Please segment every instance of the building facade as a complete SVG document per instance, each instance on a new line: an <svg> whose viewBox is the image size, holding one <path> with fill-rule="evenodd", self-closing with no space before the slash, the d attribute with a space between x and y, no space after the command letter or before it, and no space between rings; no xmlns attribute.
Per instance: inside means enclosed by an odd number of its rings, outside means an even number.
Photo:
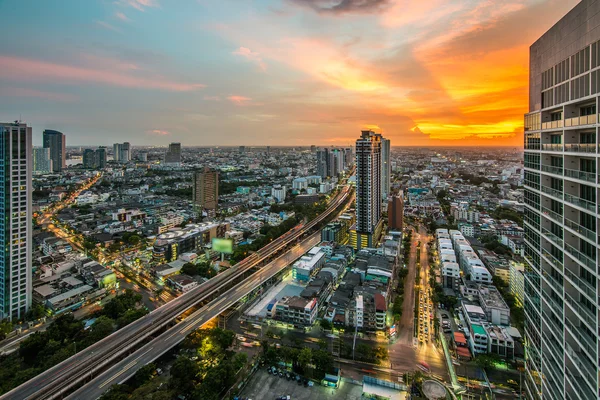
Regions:
<svg viewBox="0 0 600 400"><path fill-rule="evenodd" d="M52 161L50 157L50 148L33 148L33 173L38 175L52 173Z"/></svg>
<svg viewBox="0 0 600 400"><path fill-rule="evenodd" d="M382 197L381 192L381 136L371 131L362 131L361 136L356 142L356 228L357 236L362 237L366 236L369 248L373 246L374 239L376 228L379 224L381 219L381 201ZM362 248L363 240L357 240L358 248Z"/></svg>
<svg viewBox="0 0 600 400"><path fill-rule="evenodd" d="M218 201L219 171L206 167L201 171L194 173L193 202L199 213L210 216L215 216L218 205Z"/></svg>
<svg viewBox="0 0 600 400"><path fill-rule="evenodd" d="M389 229L397 230L401 231L403 228L403 215L404 207L402 194L390 196L388 203L388 207L387 211L388 215L388 225Z"/></svg>
<svg viewBox="0 0 600 400"><path fill-rule="evenodd" d="M64 134L58 131L54 130L47 130L49 129L43 131L43 147L50 149L50 157L52 161L52 168L53 172L60 172L66 168L66 138Z"/></svg>
<svg viewBox="0 0 600 400"><path fill-rule="evenodd" d="M391 149L391 144L390 140L382 137L381 140L381 191L382 199L385 201L390 193L391 167L390 157Z"/></svg>
<svg viewBox="0 0 600 400"><path fill-rule="evenodd" d="M164 163L167 165L172 165L179 166L181 163L181 143L170 143L165 155Z"/></svg>
<svg viewBox="0 0 600 400"><path fill-rule="evenodd" d="M16 320L23 318L31 305L32 299L32 214L31 205L32 159L32 129L22 122L0 124L0 156L2 160L0 195L3 199L2 203L0 223L0 240L3 251L0 260L0 319Z"/></svg>
<svg viewBox="0 0 600 400"><path fill-rule="evenodd" d="M525 205L524 216L525 259L524 291L527 399L599 399L598 380L600 370L598 366L599 321L598 228L598 105L600 89L600 31L594 28L600 24L600 0L583 0L530 47L529 113L525 115L524 162Z"/></svg>
<svg viewBox="0 0 600 400"><path fill-rule="evenodd" d="M115 143L113 146L113 160L120 163L128 163L131 159L131 147L129 142L125 142L123 143Z"/></svg>

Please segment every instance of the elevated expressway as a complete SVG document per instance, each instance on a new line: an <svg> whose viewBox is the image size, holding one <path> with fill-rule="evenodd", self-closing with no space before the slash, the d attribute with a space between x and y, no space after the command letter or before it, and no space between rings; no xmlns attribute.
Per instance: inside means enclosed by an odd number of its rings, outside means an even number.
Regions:
<svg viewBox="0 0 600 400"><path fill-rule="evenodd" d="M3 395L0 400L9 399L48 399L63 398L82 384L90 382L68 398L89 399L96 398L113 384L122 382L146 363L155 359L183 340L186 335L226 309L263 282L285 267L286 253L301 255L303 250L318 242L319 232L313 232L315 228L339 208L353 198L353 193L349 186L344 186L324 212L305 225L300 224L224 272L92 345ZM180 323L175 324L177 317L194 307L206 304Z"/></svg>

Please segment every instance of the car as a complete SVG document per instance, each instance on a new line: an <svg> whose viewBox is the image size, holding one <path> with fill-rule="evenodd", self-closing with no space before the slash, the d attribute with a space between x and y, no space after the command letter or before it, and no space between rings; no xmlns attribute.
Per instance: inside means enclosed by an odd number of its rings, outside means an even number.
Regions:
<svg viewBox="0 0 600 400"><path fill-rule="evenodd" d="M163 372L161 368L157 368L156 370L156 374L158 375L162 375Z"/></svg>
<svg viewBox="0 0 600 400"><path fill-rule="evenodd" d="M308 381L308 385L309 387L313 387L314 386L314 382L310 381Z"/></svg>
<svg viewBox="0 0 600 400"><path fill-rule="evenodd" d="M286 373L285 376L288 381L292 378L291 377L289 373Z"/></svg>

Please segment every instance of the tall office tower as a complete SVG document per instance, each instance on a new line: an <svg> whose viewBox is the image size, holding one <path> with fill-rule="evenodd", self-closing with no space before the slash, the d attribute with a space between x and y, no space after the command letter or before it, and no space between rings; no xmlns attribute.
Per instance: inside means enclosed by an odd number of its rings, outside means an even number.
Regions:
<svg viewBox="0 0 600 400"><path fill-rule="evenodd" d="M370 247L375 245L381 232L382 225L381 212L381 135L375 133L371 131L362 131L361 137L356 142L356 166L357 170L356 175L357 180L356 185L356 218L357 248Z"/></svg>
<svg viewBox="0 0 600 400"><path fill-rule="evenodd" d="M388 217L388 228L401 231L403 227L403 207L404 209L402 192L395 195L391 194L389 198L387 211Z"/></svg>
<svg viewBox="0 0 600 400"><path fill-rule="evenodd" d="M313 154L316 150L316 146L315 145L311 145L310 150Z"/></svg>
<svg viewBox="0 0 600 400"><path fill-rule="evenodd" d="M58 131L52 130L43 130L43 148L50 148L50 156L52 163L53 172L60 172L66 168L66 138L64 134Z"/></svg>
<svg viewBox="0 0 600 400"><path fill-rule="evenodd" d="M327 148L321 148L316 151L317 167L317 174L323 178L327 178L329 172L328 168L329 160L329 152Z"/></svg>
<svg viewBox="0 0 600 400"><path fill-rule="evenodd" d="M194 173L194 178L193 201L194 205L198 211L205 215L212 217L216 216L216 211L218 207L218 197L219 175L218 171L205 167L202 171Z"/></svg>
<svg viewBox="0 0 600 400"><path fill-rule="evenodd" d="M0 176L2 180L0 187L0 194L2 201L0 224L0 240L2 252L0 259L0 319L8 319L15 320L23 318L31 305L32 299L32 211L31 207L32 195L31 183L32 179L32 129L23 123L0 123L0 159L4 167Z"/></svg>
<svg viewBox="0 0 600 400"><path fill-rule="evenodd" d="M52 161L50 157L50 148L33 148L33 173L38 175L43 174L47 174L52 172Z"/></svg>
<svg viewBox="0 0 600 400"><path fill-rule="evenodd" d="M104 146L100 146L95 152L95 156L96 166L97 168L104 169L106 166L107 158L107 154L106 147Z"/></svg>
<svg viewBox="0 0 600 400"><path fill-rule="evenodd" d="M95 151L91 149L85 149L83 152L83 164L84 168L89 168L91 169L96 168L96 158Z"/></svg>
<svg viewBox="0 0 600 400"><path fill-rule="evenodd" d="M381 154L381 162L382 170L381 174L382 184L381 192L383 200L386 200L390 192L391 167L390 158L390 150L391 152L390 140L382 137Z"/></svg>
<svg viewBox="0 0 600 400"><path fill-rule="evenodd" d="M138 159L143 162L147 162L148 160L148 153L146 152L140 152L138 155Z"/></svg>
<svg viewBox="0 0 600 400"><path fill-rule="evenodd" d="M246 150L245 146L239 146L239 153L244 154Z"/></svg>
<svg viewBox="0 0 600 400"><path fill-rule="evenodd" d="M271 146L267 146L266 149L266 153L269 154L270 154L271 150Z"/></svg>
<svg viewBox="0 0 600 400"><path fill-rule="evenodd" d="M168 165L174 165L179 166L181 163L181 143L177 143L173 142L174 143L170 143L168 149L165 154L165 161L164 163Z"/></svg>
<svg viewBox="0 0 600 400"><path fill-rule="evenodd" d="M600 87L600 32L596 27L600 24L599 1L583 0L530 47L529 109L524 122L525 207L524 211L525 267L524 293L526 360L526 390L528 399L599 399L599 307L600 283L599 279L598 208L598 106Z"/></svg>

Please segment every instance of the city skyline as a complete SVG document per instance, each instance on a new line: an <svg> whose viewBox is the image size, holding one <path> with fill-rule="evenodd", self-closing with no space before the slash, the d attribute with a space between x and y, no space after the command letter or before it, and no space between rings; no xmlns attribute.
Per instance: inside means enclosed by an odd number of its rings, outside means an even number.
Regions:
<svg viewBox="0 0 600 400"><path fill-rule="evenodd" d="M72 144L127 141L165 146L172 141L191 146L266 143L274 145L347 145L360 129L371 129L387 136L397 145L491 146L518 146L522 144L522 114L527 111L528 46L578 2L554 0L540 1L515 0L500 5L495 3L437 1L403 6L388 1L336 2L298 0L244 3L221 2L217 5L200 2L169 3L158 1L131 0L106 3L44 3L33 7L15 2L4 2L0 7L8 19L7 39L0 48L0 88L12 101L2 103L3 120L13 120L19 116L33 128L34 145L39 145L43 129L56 129L66 134ZM27 17L27 32L15 27Z"/></svg>

